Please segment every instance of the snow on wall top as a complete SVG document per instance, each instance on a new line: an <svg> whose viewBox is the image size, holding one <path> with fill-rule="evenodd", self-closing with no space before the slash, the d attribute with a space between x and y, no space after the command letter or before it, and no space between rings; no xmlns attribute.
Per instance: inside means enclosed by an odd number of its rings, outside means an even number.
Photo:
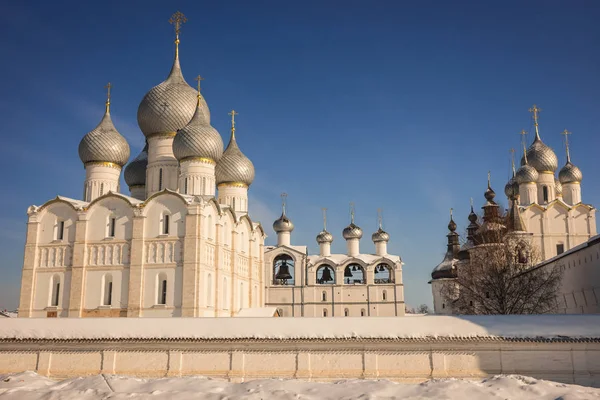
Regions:
<svg viewBox="0 0 600 400"><path fill-rule="evenodd" d="M434 338L487 338L552 339L560 338L585 339L600 339L600 315L524 315L520 316L428 316L408 318L398 317L387 317L291 318L88 318L84 319L72 318L57 319L33 318L1 319L0 324L0 339L207 339L411 339Z"/></svg>

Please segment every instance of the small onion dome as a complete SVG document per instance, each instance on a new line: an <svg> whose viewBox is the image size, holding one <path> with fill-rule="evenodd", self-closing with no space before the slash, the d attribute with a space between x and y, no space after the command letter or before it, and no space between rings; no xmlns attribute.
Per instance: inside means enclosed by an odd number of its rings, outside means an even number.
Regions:
<svg viewBox="0 0 600 400"><path fill-rule="evenodd" d="M448 230L453 233L454 232L455 232L457 228L457 224L454 222L452 216L451 219L448 225Z"/></svg>
<svg viewBox="0 0 600 400"><path fill-rule="evenodd" d="M515 178L518 185L529 183L536 182L539 176L538 172L535 168L528 164L524 164L517 170Z"/></svg>
<svg viewBox="0 0 600 400"><path fill-rule="evenodd" d="M332 243L333 241L333 235L327 231L325 230L323 230L317 235L316 240L318 244L327 243Z"/></svg>
<svg viewBox="0 0 600 400"><path fill-rule="evenodd" d="M212 160L216 163L223 156L223 142L221 136L216 129L206 122L203 114L202 103L202 96L198 95L197 106L196 111L191 120L185 127L178 131L173 141L173 152L176 158L180 161L186 158L198 157Z"/></svg>
<svg viewBox="0 0 600 400"><path fill-rule="evenodd" d="M563 190L562 185L559 180L555 178L555 193L558 197L562 196Z"/></svg>
<svg viewBox="0 0 600 400"><path fill-rule="evenodd" d="M478 217L476 213L474 211L472 206L471 209L471 210L468 216L468 220L469 220L471 224L476 224L478 219Z"/></svg>
<svg viewBox="0 0 600 400"><path fill-rule="evenodd" d="M556 155L550 147L544 144L538 134L536 132L536 137L534 141L527 150L527 163L538 171L539 173L544 172L555 172L558 167L558 160ZM526 164L524 155L521 160L521 166Z"/></svg>
<svg viewBox="0 0 600 400"><path fill-rule="evenodd" d="M388 233L386 232L380 227L376 232L372 234L372 240L374 243L383 242L388 242L390 238Z"/></svg>
<svg viewBox="0 0 600 400"><path fill-rule="evenodd" d="M488 186L484 194L485 199L489 202L492 202L496 195L493 189L488 185ZM453 223L452 219L451 222L452 223Z"/></svg>
<svg viewBox="0 0 600 400"><path fill-rule="evenodd" d="M95 129L85 135L80 142L78 151L81 161L85 164L92 162L108 162L122 166L126 164L130 155L130 148L125 138L116 130L111 119L109 109L109 103L107 102L106 111L101 121Z"/></svg>
<svg viewBox="0 0 600 400"><path fill-rule="evenodd" d="M275 220L273 224L273 228L276 233L285 232L292 232L294 229L294 225L290 219L283 212L279 219Z"/></svg>
<svg viewBox="0 0 600 400"><path fill-rule="evenodd" d="M343 229L343 236L345 240L354 239L361 239L363 235L363 233L362 229L353 223L350 224L350 225Z"/></svg>
<svg viewBox="0 0 600 400"><path fill-rule="evenodd" d="M561 184L574 183L580 183L582 179L582 173L580 169L569 161L568 161L563 168L559 171L559 180Z"/></svg>
<svg viewBox="0 0 600 400"><path fill-rule="evenodd" d="M241 151L238 146L235 137L233 133L230 142L217 165L215 169L216 181L217 185L225 183L241 183L250 186L254 180L255 172L253 164Z"/></svg>
<svg viewBox="0 0 600 400"><path fill-rule="evenodd" d="M145 95L138 108L137 117L139 127L145 136L160 133L174 133L186 126L197 110L197 91L188 85L183 76L179 61L178 52L176 52L174 63L167 79L153 88ZM206 124L210 124L210 113L206 103L203 98L200 105L202 117Z"/></svg>
<svg viewBox="0 0 600 400"><path fill-rule="evenodd" d="M147 142L140 154L125 167L124 174L124 179L129 187L136 186L145 186L146 178L146 170L148 162L148 145Z"/></svg>

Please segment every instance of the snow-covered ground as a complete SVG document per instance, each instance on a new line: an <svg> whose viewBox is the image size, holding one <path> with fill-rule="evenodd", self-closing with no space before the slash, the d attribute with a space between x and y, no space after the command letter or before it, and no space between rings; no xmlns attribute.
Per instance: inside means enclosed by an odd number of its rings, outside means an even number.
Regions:
<svg viewBox="0 0 600 400"><path fill-rule="evenodd" d="M432 399L471 400L491 399L502 400L506 399L567 400L600 399L600 389L564 384L515 375L509 376L498 376L484 380L472 381L457 379L443 379L431 380L421 384L400 384L387 381L357 380L348 380L331 383L317 383L298 380L256 380L244 383L231 383L221 380L196 377L153 379L144 379L106 375L100 375L57 382L30 372L0 376L0 399L16 399L20 400L43 399L63 400L116 399L229 399L369 399Z"/></svg>

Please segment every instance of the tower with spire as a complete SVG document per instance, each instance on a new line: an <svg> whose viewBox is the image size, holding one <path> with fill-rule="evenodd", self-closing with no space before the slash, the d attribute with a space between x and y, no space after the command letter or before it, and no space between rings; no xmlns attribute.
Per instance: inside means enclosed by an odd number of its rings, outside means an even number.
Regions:
<svg viewBox="0 0 600 400"><path fill-rule="evenodd" d="M107 99L105 105L105 112L99 124L91 131L84 136L79 145L79 156L84 165L86 172L83 199L89 202L109 192L119 192L119 180L122 167L127 163L130 155L130 149L126 140L117 130L112 121L110 113L110 96L111 84L107 83Z"/></svg>

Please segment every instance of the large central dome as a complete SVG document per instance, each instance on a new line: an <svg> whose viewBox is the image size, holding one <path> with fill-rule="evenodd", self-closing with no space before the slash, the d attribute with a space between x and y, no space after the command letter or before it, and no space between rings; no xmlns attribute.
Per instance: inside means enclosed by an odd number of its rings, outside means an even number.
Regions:
<svg viewBox="0 0 600 400"><path fill-rule="evenodd" d="M158 85L152 88L144 97L138 108L137 118L139 127L146 137L160 133L169 133L173 134L187 125L193 117L197 107L197 94L196 90L189 86L182 75L178 54L177 50L175 58L170 74L167 79ZM210 124L210 113L207 105L203 97L200 106L202 112L202 116L206 124Z"/></svg>

